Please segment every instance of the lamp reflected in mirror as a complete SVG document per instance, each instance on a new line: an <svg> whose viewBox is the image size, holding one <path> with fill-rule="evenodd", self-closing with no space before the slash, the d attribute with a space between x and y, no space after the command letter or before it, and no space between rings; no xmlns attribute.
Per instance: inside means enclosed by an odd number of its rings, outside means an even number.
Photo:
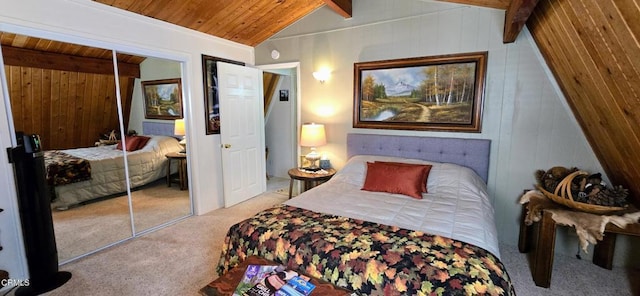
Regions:
<svg viewBox="0 0 640 296"><path fill-rule="evenodd" d="M174 134L177 136L182 136L182 140L178 143L184 148L179 152L182 153L186 153L186 137L185 124L184 119L176 119L174 123Z"/></svg>

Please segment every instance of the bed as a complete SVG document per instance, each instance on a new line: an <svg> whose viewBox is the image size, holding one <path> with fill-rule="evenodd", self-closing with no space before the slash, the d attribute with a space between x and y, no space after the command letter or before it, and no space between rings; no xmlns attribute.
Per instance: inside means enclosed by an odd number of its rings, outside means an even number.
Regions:
<svg viewBox="0 0 640 296"><path fill-rule="evenodd" d="M67 162L76 162L82 164L88 164L90 172L87 176L85 166L79 168L79 177L69 181L64 180L53 185L54 195L52 203L52 209L64 210L87 202L122 193L127 191L123 152L114 145L101 146L63 150L54 152L65 158ZM145 128L149 140L141 149L127 153L127 159L131 188L136 188L165 177L167 172L167 159L165 155L170 152L180 152L183 148L174 137L163 135L150 135L170 132L161 126L159 131L156 123L153 127ZM51 164L45 155L45 165L50 172ZM68 172L67 175L75 175Z"/></svg>
<svg viewBox="0 0 640 296"><path fill-rule="evenodd" d="M494 219L494 212L486 190L488 171L490 142L486 140L349 134L347 141L349 161L332 179L276 207L260 212L253 217L232 226L227 233L217 271L220 276L249 256L256 255L279 263L363 295L388 295L471 294L516 295L504 266L501 262ZM431 165L426 184L428 192L419 199L404 195L360 190L367 182L367 169L373 161L396 162Z"/></svg>

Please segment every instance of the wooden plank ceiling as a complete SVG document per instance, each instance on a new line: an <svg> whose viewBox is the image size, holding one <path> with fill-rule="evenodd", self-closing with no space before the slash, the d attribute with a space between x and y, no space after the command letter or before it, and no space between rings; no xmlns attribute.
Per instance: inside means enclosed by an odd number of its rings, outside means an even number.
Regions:
<svg viewBox="0 0 640 296"><path fill-rule="evenodd" d="M98 48L85 46L69 43L37 38L23 35L8 33L4 32L0 32L0 44L2 44L3 50L10 47L37 51L42 52L55 53L72 56L103 59L108 60L112 60L112 51L107 49ZM140 63L145 59L142 57L123 54L119 54L117 59L121 62L136 64L136 65Z"/></svg>
<svg viewBox="0 0 640 296"><path fill-rule="evenodd" d="M267 39L279 31L325 4L324 0L222 0L218 1L204 0L183 0L179 1L169 0L94 0L94 1L157 19L250 46L255 46ZM339 9L341 14L348 10L349 16L351 12L350 0L347 10L343 1L327 1L332 3L332 8Z"/></svg>
<svg viewBox="0 0 640 296"><path fill-rule="evenodd" d="M615 0L574 0L570 1L540 0L527 25L560 86L579 123L586 135L591 146L612 183L630 189L630 193L635 200L636 206L640 205L640 149L640 18L640 0L619 1Z"/></svg>
<svg viewBox="0 0 640 296"><path fill-rule="evenodd" d="M222 38L251 46L256 46L281 30L325 4L342 16L349 19L352 15L352 0L277 0L221 1L187 0L180 1L166 0L143 1L135 0L92 0L94 1L191 29ZM538 0L441 0L439 1L501 9L506 10L504 43L514 42Z"/></svg>

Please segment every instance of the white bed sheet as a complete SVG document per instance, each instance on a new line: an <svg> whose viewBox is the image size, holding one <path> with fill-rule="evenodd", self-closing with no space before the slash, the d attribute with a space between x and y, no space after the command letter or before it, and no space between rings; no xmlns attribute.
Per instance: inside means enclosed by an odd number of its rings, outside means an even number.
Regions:
<svg viewBox="0 0 640 296"><path fill-rule="evenodd" d="M359 155L352 157L343 168L330 180L284 203L285 204L324 213L342 216L434 234L455 239L478 246L500 257L494 217L494 211L487 194L486 185L480 177L470 169L458 165L392 157ZM428 164L432 165L427 184L427 194L423 194L423 199L417 199L403 195L359 190L363 186L366 173L366 162L376 160Z"/></svg>
<svg viewBox="0 0 640 296"><path fill-rule="evenodd" d="M123 154L122 150L116 149L116 145L103 146L63 150L66 154L89 160L91 165L91 180L64 185L55 187L56 197L51 207L58 209L65 209L82 202L118 193L127 192L125 171ZM131 187L134 188L154 181L166 175L167 152L180 152L182 148L176 139L168 136L150 136L151 140L141 149L127 153L127 157ZM172 170L176 170L178 166L174 166Z"/></svg>

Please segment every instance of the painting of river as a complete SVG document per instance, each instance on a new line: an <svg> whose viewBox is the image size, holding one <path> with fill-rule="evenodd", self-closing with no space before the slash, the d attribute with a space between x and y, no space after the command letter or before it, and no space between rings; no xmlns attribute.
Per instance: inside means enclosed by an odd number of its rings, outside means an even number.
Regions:
<svg viewBox="0 0 640 296"><path fill-rule="evenodd" d="M462 55L415 58L410 59L360 63L354 64L356 76L355 82L356 86L355 93L354 127L459 131L479 132L486 64L486 52Z"/></svg>

